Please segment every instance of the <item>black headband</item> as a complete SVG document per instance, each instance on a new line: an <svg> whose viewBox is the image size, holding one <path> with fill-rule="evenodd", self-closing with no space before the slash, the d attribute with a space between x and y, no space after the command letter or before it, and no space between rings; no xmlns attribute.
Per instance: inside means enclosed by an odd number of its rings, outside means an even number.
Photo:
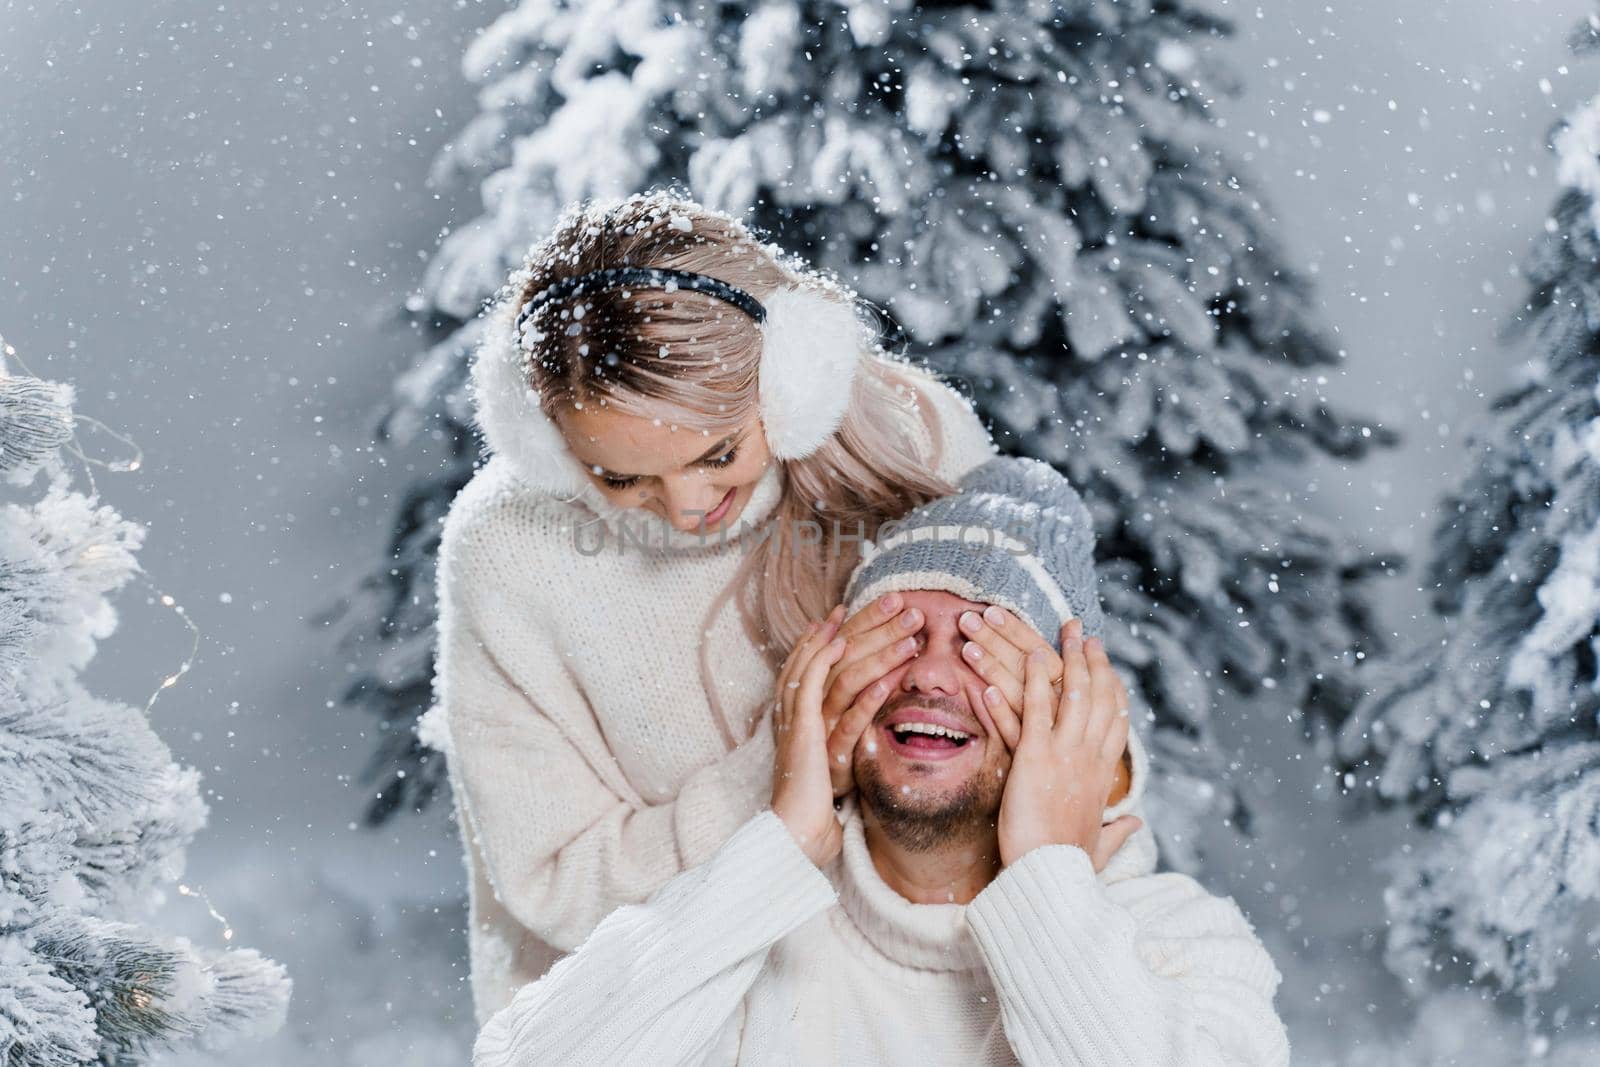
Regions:
<svg viewBox="0 0 1600 1067"><path fill-rule="evenodd" d="M619 267L602 269L558 280L530 298L518 313L514 328L516 338L520 341L525 322L535 309L547 301L592 288L596 290L630 286L665 288L673 287L697 290L735 305L752 317L758 323L764 320L767 312L755 298L726 282L703 274L663 268L637 267Z"/></svg>

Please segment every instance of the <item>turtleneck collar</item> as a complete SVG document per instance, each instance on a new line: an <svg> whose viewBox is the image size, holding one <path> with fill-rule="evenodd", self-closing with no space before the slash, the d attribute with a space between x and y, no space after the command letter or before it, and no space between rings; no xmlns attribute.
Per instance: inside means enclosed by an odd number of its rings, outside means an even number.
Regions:
<svg viewBox="0 0 1600 1067"><path fill-rule="evenodd" d="M643 508L620 506L611 502L590 482L576 496L561 498L591 513L596 521L605 525L607 536L621 540L625 530L629 548L665 546L676 551L700 549L713 550L723 543L732 543L764 522L775 509L782 495L784 479L781 463L774 459L754 485L751 495L732 528L723 533L702 534L696 531L680 531L665 520ZM580 521L580 531L586 544L598 538L598 532L589 530Z"/></svg>
<svg viewBox="0 0 1600 1067"><path fill-rule="evenodd" d="M844 804L843 849L829 869L844 913L863 937L885 956L901 965L924 970L947 971L971 969L982 965L982 956L965 923L965 904L917 904L908 900L882 880L869 853L861 814L852 795Z"/></svg>

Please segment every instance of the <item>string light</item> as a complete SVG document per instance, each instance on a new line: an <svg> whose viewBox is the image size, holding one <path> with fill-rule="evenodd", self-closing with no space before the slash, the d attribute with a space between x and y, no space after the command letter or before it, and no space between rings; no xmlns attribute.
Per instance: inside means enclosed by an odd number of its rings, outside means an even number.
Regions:
<svg viewBox="0 0 1600 1067"><path fill-rule="evenodd" d="M231 941L234 931L224 916L217 910L208 896L200 886L192 887L184 883L179 883L177 888L180 895L188 897L198 897L206 907L211 917L217 921L223 928L222 938L226 941Z"/></svg>
<svg viewBox="0 0 1600 1067"><path fill-rule="evenodd" d="M141 573L139 577L155 594L158 602L172 610L190 631L192 642L189 654L181 663L176 671L162 678L156 689L152 692L145 707L147 715L153 707L162 691L175 685L179 679L191 669L201 643L202 632L185 610L171 595L161 592Z"/></svg>
<svg viewBox="0 0 1600 1067"><path fill-rule="evenodd" d="M88 464L99 466L118 473L139 470L142 465L142 450L132 438L118 433L99 420L87 415L74 412L74 420L89 423L133 450L134 455L128 459L104 461L86 455L73 444L72 449L75 455Z"/></svg>

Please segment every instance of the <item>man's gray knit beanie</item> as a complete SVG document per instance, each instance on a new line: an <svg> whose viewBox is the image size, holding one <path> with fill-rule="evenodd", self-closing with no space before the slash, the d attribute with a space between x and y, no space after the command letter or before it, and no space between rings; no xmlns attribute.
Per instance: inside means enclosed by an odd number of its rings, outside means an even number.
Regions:
<svg viewBox="0 0 1600 1067"><path fill-rule="evenodd" d="M863 544L863 558L853 572L846 589L846 615L888 591L945 590L972 601L996 604L1014 612L1060 651L1060 627L1073 617L1082 618L1083 636L1104 636L1094 568L1092 518L1082 499L1062 475L1041 460L998 456L973 469L962 479L957 492L929 502L882 526L873 542Z"/></svg>

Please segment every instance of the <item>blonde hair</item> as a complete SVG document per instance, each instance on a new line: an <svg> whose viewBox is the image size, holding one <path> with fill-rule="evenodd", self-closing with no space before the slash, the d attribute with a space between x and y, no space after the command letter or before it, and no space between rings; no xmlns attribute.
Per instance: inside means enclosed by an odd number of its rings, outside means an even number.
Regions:
<svg viewBox="0 0 1600 1067"><path fill-rule="evenodd" d="M843 595L845 583L859 558L859 537L873 537L881 524L955 488L934 473L942 437L931 405L923 404L935 455L924 454L914 429L919 413L917 390L935 381L931 374L879 349L864 353L841 426L817 451L802 459L782 461L783 491L770 520L777 524L750 554L734 579L743 621L774 666L782 660L810 622L822 618ZM715 436L729 432L758 412L761 339L757 323L737 307L693 290L605 289L584 295L581 330L575 326L571 301L551 301L535 309L527 326L544 337L530 359L531 378L544 412L555 421L562 405L600 401L627 414L655 417ZM830 275L810 268L759 238L737 218L704 207L680 192L668 188L604 202L582 201L567 208L549 235L530 254L518 305L558 279L609 267L638 266L704 272L761 299L782 287L813 284L852 302L856 313L875 316L877 311ZM823 531L819 540L784 537L809 520Z"/></svg>

